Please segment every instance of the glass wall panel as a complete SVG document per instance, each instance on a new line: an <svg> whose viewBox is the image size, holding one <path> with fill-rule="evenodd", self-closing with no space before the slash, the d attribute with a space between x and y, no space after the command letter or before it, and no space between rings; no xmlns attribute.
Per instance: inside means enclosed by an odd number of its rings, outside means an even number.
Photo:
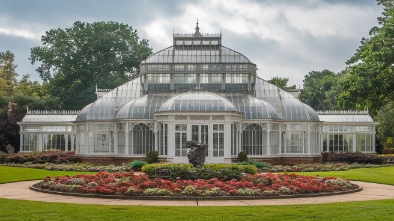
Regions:
<svg viewBox="0 0 394 221"><path fill-rule="evenodd" d="M213 124L213 157L223 157L224 155L224 124Z"/></svg>
<svg viewBox="0 0 394 221"><path fill-rule="evenodd" d="M23 134L23 140L22 151L38 151L38 134Z"/></svg>
<svg viewBox="0 0 394 221"><path fill-rule="evenodd" d="M247 151L245 152L249 155L261 155L263 154L263 131L261 126L257 124L249 124L242 133L242 150ZM266 142L266 138L265 140L264 142Z"/></svg>
<svg viewBox="0 0 394 221"><path fill-rule="evenodd" d="M159 154L162 155L167 155L168 153L168 124L161 123L159 133Z"/></svg>
<svg viewBox="0 0 394 221"><path fill-rule="evenodd" d="M186 149L185 144L187 137L187 125L185 124L176 124L175 127L175 156L181 157L182 156L186 156L187 152L187 147Z"/></svg>
<svg viewBox="0 0 394 221"><path fill-rule="evenodd" d="M153 131L146 125L144 124L138 124L132 129L133 139L133 155L146 155L147 152L155 150L154 149L154 140L155 140Z"/></svg>

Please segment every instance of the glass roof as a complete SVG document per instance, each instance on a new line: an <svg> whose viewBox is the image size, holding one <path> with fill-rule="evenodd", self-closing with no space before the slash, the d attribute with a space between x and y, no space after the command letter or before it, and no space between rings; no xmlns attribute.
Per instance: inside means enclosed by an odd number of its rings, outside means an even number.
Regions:
<svg viewBox="0 0 394 221"><path fill-rule="evenodd" d="M161 107L159 111L238 111L235 107L231 102L224 98L220 96L210 92L202 91L190 91L177 96L170 99L164 103Z"/></svg>
<svg viewBox="0 0 394 221"><path fill-rule="evenodd" d="M289 93L281 89L276 86L269 83L258 77L256 77L256 84L255 89L256 93L256 97L260 99L265 101L273 106L277 111L279 119L294 121L303 121L307 120L314 121L319 121L319 115L312 108L305 104L300 101Z"/></svg>
<svg viewBox="0 0 394 221"><path fill-rule="evenodd" d="M144 61L143 60L142 64L153 63L247 63L251 63L247 57L242 54L238 52L223 46L217 46L205 47L201 45L196 46L181 48L173 46L169 47L158 52L152 55Z"/></svg>
<svg viewBox="0 0 394 221"><path fill-rule="evenodd" d="M171 94L169 93L162 93L160 94L149 94L142 97L129 102L122 107L119 111L116 117L116 118L125 119L153 119L154 117L154 112L158 111L163 103L169 99L170 97L171 99Z"/></svg>
<svg viewBox="0 0 394 221"><path fill-rule="evenodd" d="M142 97L141 89L140 78L136 78L112 90L99 99L92 103L89 108L89 105L85 107L78 118L78 120L103 120L114 119L116 110L120 109L123 105L130 101Z"/></svg>
<svg viewBox="0 0 394 221"><path fill-rule="evenodd" d="M371 116L367 115L369 114L364 115L360 115L342 114L331 114L333 115L327 114L322 114L320 115L319 116L320 120L326 122L355 122L353 123L362 122L374 122Z"/></svg>
<svg viewBox="0 0 394 221"><path fill-rule="evenodd" d="M71 122L76 120L77 116L76 114L74 115L69 115L51 114L27 114L22 120L22 122L64 122Z"/></svg>
<svg viewBox="0 0 394 221"><path fill-rule="evenodd" d="M277 113L274 107L266 102L246 94L234 93L227 93L225 96L228 101L232 102L239 112L243 112L243 119L277 119Z"/></svg>

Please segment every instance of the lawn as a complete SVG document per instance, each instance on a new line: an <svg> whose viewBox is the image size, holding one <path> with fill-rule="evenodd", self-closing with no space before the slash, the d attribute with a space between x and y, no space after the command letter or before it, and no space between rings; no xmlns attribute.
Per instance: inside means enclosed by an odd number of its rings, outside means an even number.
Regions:
<svg viewBox="0 0 394 221"><path fill-rule="evenodd" d="M316 175L323 176L323 177L330 176L339 177L351 180L368 182L394 185L394 166L388 166L390 167L367 168L363 168L353 169L345 171L341 171L319 172L298 172L294 174L312 176Z"/></svg>
<svg viewBox="0 0 394 221"><path fill-rule="evenodd" d="M383 200L373 201L307 205L275 206L220 207L164 207L142 206L115 206L93 205L84 205L57 203L36 202L20 200L16 200L0 199L0 220L140 220L224 220L228 221L233 220L345 220L392 220L394 216L394 200ZM338 172L316 173L320 175L336 176L350 179L353 177L363 181L369 181L375 177L381 183L388 181L390 176L392 177L394 167L382 167L384 168L358 169ZM0 180L3 182L13 182L17 180L25 179L23 174L26 174L29 180L34 179L43 178L48 175L53 176L63 175L67 174L72 175L79 172L50 171L21 168L0 167ZM4 173L17 174L18 178L10 179L15 177ZM302 173L305 174L317 174L315 173Z"/></svg>
<svg viewBox="0 0 394 221"><path fill-rule="evenodd" d="M2 183L6 183L22 181L35 180L42 179L46 177L46 176L50 176L52 177L70 175L70 176L78 174L86 174L91 173L93 172L89 172L67 171L50 171L42 169L22 168L18 167L14 167L0 166L0 184Z"/></svg>

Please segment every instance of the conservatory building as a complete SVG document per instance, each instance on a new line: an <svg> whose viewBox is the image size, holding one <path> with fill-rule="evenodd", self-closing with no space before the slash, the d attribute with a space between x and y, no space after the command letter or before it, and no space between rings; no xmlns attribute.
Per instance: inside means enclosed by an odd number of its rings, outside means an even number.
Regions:
<svg viewBox="0 0 394 221"><path fill-rule="evenodd" d="M106 161L115 163L137 159L144 159L148 151L158 151L160 160L174 162L188 163L187 152L184 143L191 140L209 144L205 162L214 163L222 163L236 161L240 151L246 151L250 159L274 163L320 162L322 151L358 151L371 153L375 152L375 126L378 124L371 119L357 122L357 117L351 122L346 122L328 113L321 115L289 93L263 80L256 75L257 66L242 54L222 45L222 34L200 34L198 24L194 34L173 34L173 45L154 54L140 64L140 76L112 90L97 90L98 99L77 113L72 112L66 113L36 112L30 111L20 123L21 129L21 151L43 150L53 148L58 149L73 150L87 161ZM46 134L50 133L43 128L51 127L51 134L58 134L64 145L60 147L46 144L50 140ZM355 128L351 130L332 131L331 128ZM65 127L61 131L52 131L57 127ZM356 128L363 128L368 131L360 131ZM343 112L342 117L346 118L347 114Z"/></svg>

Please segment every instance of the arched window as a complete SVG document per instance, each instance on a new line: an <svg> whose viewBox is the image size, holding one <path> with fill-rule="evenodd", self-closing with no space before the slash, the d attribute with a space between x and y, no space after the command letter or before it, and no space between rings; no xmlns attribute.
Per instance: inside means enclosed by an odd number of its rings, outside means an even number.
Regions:
<svg viewBox="0 0 394 221"><path fill-rule="evenodd" d="M246 127L242 134L242 150L246 151L248 155L262 155L263 153L263 131L261 126L257 124L251 124Z"/></svg>
<svg viewBox="0 0 394 221"><path fill-rule="evenodd" d="M132 154L135 155L145 155L149 151L153 151L154 149L154 140L155 142L154 132L145 124L140 123L134 126L131 132L133 137L132 136L133 143L132 141L133 146L133 150Z"/></svg>

